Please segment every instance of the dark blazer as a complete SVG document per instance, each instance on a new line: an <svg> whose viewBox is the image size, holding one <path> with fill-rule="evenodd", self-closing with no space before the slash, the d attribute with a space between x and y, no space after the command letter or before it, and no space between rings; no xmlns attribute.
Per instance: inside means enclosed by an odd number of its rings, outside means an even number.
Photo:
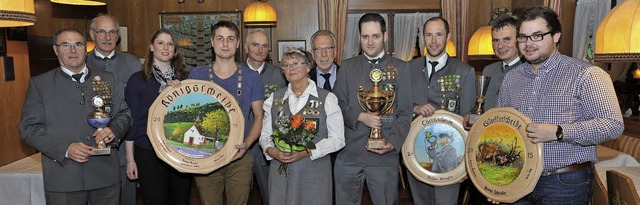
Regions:
<svg viewBox="0 0 640 205"><path fill-rule="evenodd" d="M313 67L308 74L308 77L317 84L317 86L322 88L323 85L319 85L317 82L317 66L315 67ZM334 65L336 65L336 76L340 68L340 65L339 65L334 62ZM335 83L334 86L333 85L332 90L335 86ZM336 82L337 80L337 75L336 77Z"/></svg>
<svg viewBox="0 0 640 205"><path fill-rule="evenodd" d="M411 82L408 64L404 61L387 55L377 63L374 67L379 68L391 65L398 68L399 75L394 79L388 79L378 83L381 87L387 84L391 84L395 85L395 102L392 107L393 113L383 115L383 118L390 118L394 120L383 122L381 127L385 138L396 149L382 155L365 150L366 145L370 131L366 125L358 121L359 114L365 111L360 107L357 96L358 89L361 85L365 91L369 90L373 87L373 83L370 79L369 74L373 67L368 61L364 55L360 55L343 61L342 66L344 69L339 70L335 87L332 92L337 96L339 105L343 113L345 128L345 139L346 145L342 150L338 152L337 159L348 162L354 162L367 165L378 166L399 166L399 154L410 127L412 112L411 89Z"/></svg>
<svg viewBox="0 0 640 205"><path fill-rule="evenodd" d="M42 165L45 191L54 192L61 192L84 191L102 188L120 183L118 160L116 150L112 148L112 154L103 156L92 156L86 163L78 163L64 156L71 143L82 142L89 146L95 146L95 141L92 135L96 128L91 127L86 121L86 117L95 109L91 104L91 100L95 93L92 88L92 78L98 76L109 83L113 95L112 100L111 122L108 126L119 139L123 139L131 124L130 112L124 101L123 95L119 92L113 92L121 89L111 73L89 68L89 72L84 83L73 82L70 76L63 72L61 67L31 78L26 96L19 128L22 140L42 153Z"/></svg>

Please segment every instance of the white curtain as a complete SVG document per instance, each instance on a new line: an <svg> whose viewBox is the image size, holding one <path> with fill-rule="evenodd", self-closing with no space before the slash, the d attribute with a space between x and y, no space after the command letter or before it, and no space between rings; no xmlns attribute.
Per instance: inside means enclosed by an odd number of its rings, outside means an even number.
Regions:
<svg viewBox="0 0 640 205"><path fill-rule="evenodd" d="M424 22L430 18L434 17L439 16L439 13L397 13L394 18L394 57L407 61L411 60L413 56L412 50L413 52L416 42L416 35L420 37L419 46L421 50L424 46L422 31Z"/></svg>
<svg viewBox="0 0 640 205"><path fill-rule="evenodd" d="M595 49L595 42L594 42L597 29L600 23L611 7L611 1L593 0L579 0L577 3L575 17L573 39L573 46L572 57L588 62L592 62Z"/></svg>
<svg viewBox="0 0 640 205"><path fill-rule="evenodd" d="M358 22L360 18L363 14L361 13L357 14L353 14L349 13L347 19L346 33L345 37L344 46L342 57L342 60L357 56L360 49L359 42L359 37Z"/></svg>

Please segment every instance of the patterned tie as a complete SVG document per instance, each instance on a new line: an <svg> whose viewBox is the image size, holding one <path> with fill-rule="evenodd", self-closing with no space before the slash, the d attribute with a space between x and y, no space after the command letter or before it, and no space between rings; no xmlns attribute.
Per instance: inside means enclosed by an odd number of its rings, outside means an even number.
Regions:
<svg viewBox="0 0 640 205"><path fill-rule="evenodd" d="M77 81L78 83L82 82L80 81L82 77L84 74L85 73L80 73L78 74L73 74L71 77Z"/></svg>
<svg viewBox="0 0 640 205"><path fill-rule="evenodd" d="M433 75L434 77L434 75L436 71L435 72L435 67L437 66L439 62L437 61L429 61L429 63L431 66L431 73L429 77L429 78L430 83Z"/></svg>
<svg viewBox="0 0 640 205"><path fill-rule="evenodd" d="M323 86L323 89L327 90L331 92L332 90L332 88L331 88L329 79L331 75L331 73L322 73L320 74L325 80L325 82Z"/></svg>

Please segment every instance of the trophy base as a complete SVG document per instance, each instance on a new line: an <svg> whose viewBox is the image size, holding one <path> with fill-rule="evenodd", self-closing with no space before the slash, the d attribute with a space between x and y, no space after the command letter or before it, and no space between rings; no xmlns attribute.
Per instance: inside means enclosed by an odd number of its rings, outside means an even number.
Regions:
<svg viewBox="0 0 640 205"><path fill-rule="evenodd" d="M372 149L382 149L382 148L385 143L385 142L384 138L379 138L377 139L371 138L368 139L367 148Z"/></svg>
<svg viewBox="0 0 640 205"><path fill-rule="evenodd" d="M110 155L111 148L109 147L105 147L107 148L92 148L92 154L90 155Z"/></svg>
<svg viewBox="0 0 640 205"><path fill-rule="evenodd" d="M469 130L481 116L481 114L478 114L472 113L470 114L469 115L469 119L467 123L467 127L469 127Z"/></svg>

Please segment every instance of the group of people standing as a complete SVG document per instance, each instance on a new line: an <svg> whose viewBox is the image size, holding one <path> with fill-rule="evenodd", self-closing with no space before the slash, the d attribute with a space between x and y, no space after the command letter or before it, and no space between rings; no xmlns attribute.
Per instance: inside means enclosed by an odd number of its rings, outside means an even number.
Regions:
<svg viewBox="0 0 640 205"><path fill-rule="evenodd" d="M210 38L215 57L211 65L199 66L188 72L172 31L160 29L151 38L146 62L141 66L135 57L114 50L119 33L116 18L106 15L96 17L91 24L91 36L97 46L93 52L84 52L86 40L80 31L65 28L53 36L53 47L61 67L31 79L20 125L21 138L28 144L41 151L47 204L135 204L135 186L132 180L138 181L145 204L188 204L191 178L195 180L203 204L235 204L247 204L252 183L258 184L264 204L360 204L365 181L374 204L398 204L399 156L413 116L432 116L436 110L443 109L461 115L470 112L475 102L475 72L471 66L445 54L445 45L450 36L448 21L440 17L431 18L423 24L423 34L427 55L408 62L390 56L383 48L388 37L385 19L377 13L363 14L358 24L362 54L343 61L339 67L334 60L337 52L335 35L329 31L320 30L311 37L311 52L295 48L284 53L280 68L266 62L270 42L265 32L259 29L249 32L243 45L248 59L242 64L235 57L241 38L238 27L231 22L221 21L212 26ZM595 160L595 145L621 135L623 124L610 77L601 69L560 54L556 47L562 33L557 14L545 6L527 9L520 21L507 17L499 19L492 27L493 49L501 61L485 67L483 74L491 77L485 110L494 107L513 107L533 120L527 127L528 139L535 143L544 143L544 173L534 191L515 204L587 204L593 181L592 164ZM177 85L184 79L196 79L214 82L233 94L242 109L245 124L243 144L233 145L238 151L231 163L209 174L197 175L181 173L156 157L146 132L149 107L162 90ZM275 147L272 135L279 116L300 114L306 119L317 119L317 132L313 142L316 148L286 153ZM97 131L84 122L85 116L94 109L89 100L96 94L89 81L97 76L107 81L112 91L111 122L107 128ZM361 109L357 96L359 87L369 91L374 85L369 75L374 68L386 69L380 86L394 92L395 100L389 111L376 115ZM407 171L414 204L457 204L460 185L434 186L419 181ZM106 156L91 156L91 147L101 141L116 145L123 139L125 148ZM367 147L370 128L381 128L386 140L380 149ZM286 175L276 171L281 163L288 163Z"/></svg>

